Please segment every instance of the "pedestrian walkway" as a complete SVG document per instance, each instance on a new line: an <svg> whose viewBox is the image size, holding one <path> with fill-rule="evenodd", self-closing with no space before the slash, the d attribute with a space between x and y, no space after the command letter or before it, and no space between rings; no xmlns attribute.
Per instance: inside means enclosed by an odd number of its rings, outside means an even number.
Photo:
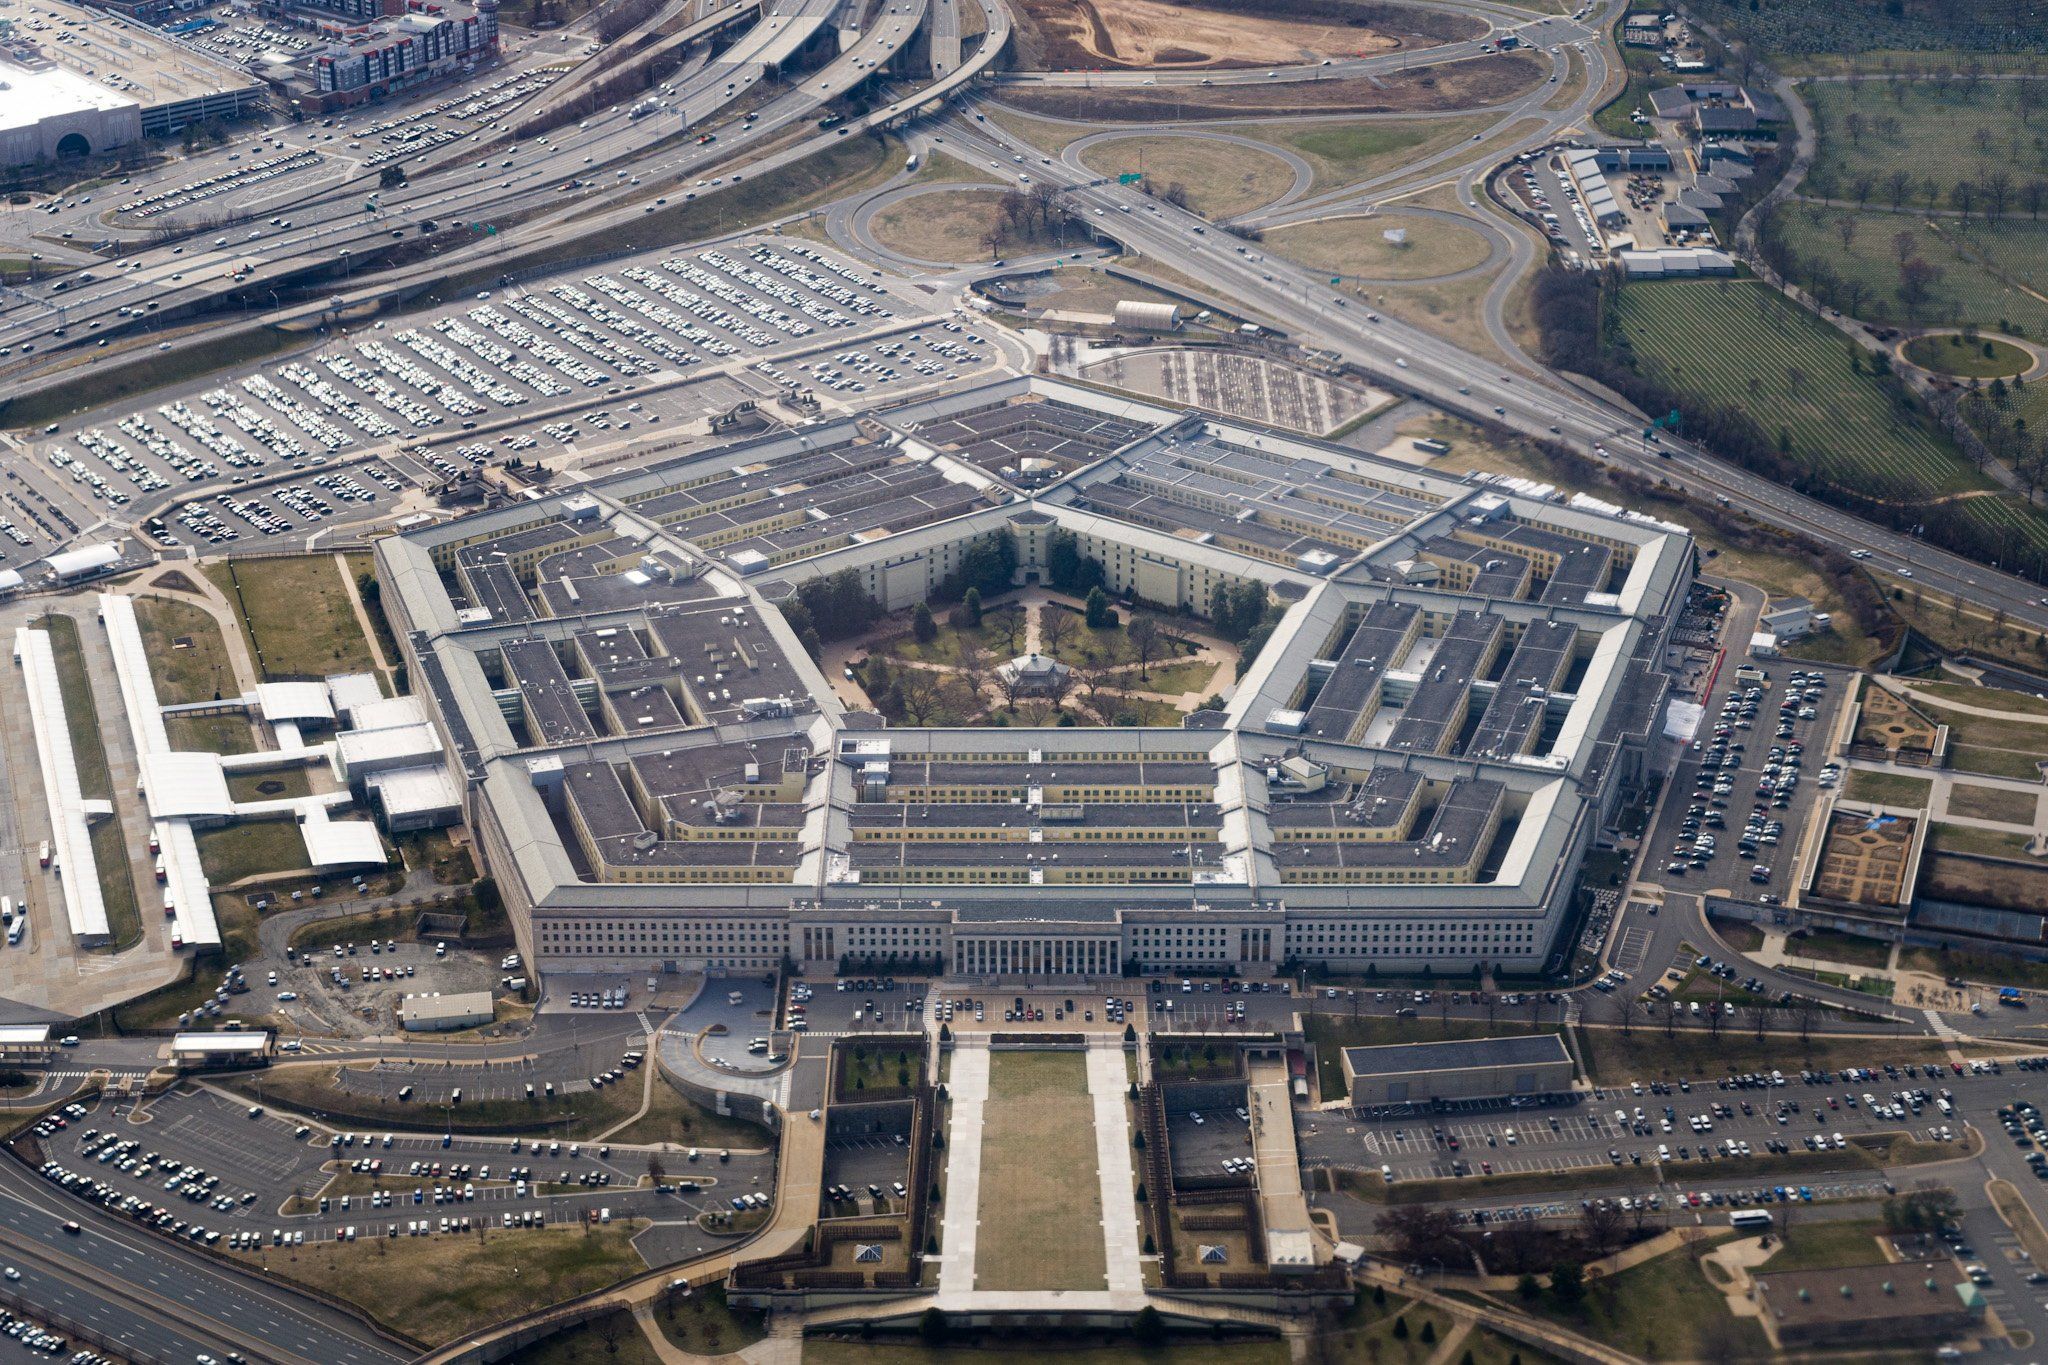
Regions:
<svg viewBox="0 0 2048 1365"><path fill-rule="evenodd" d="M948 1136L948 1184L942 1228L939 1292L947 1297L971 1293L974 1287L974 1259L978 1222L983 1114L989 1091L990 1053L985 1040L975 1042L964 1040L957 1043L952 1056L948 1089L951 1111Z"/></svg>
<svg viewBox="0 0 2048 1365"><path fill-rule="evenodd" d="M1094 1125L1103 1222L1108 1289L1113 1293L1143 1291L1138 1212L1135 1205L1131 1139L1126 1102L1129 1081L1121 1042L1113 1037L1091 1036L1086 1056L1089 1091L1094 1107Z"/></svg>

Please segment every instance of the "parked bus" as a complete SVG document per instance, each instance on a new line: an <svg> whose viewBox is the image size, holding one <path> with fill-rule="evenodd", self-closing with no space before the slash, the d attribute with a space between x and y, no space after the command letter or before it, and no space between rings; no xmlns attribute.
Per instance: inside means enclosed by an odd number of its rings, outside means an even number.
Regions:
<svg viewBox="0 0 2048 1365"><path fill-rule="evenodd" d="M1774 1226L1774 1217L1772 1213L1759 1209L1743 1209L1730 1212L1729 1216L1730 1226L1740 1229L1767 1229Z"/></svg>

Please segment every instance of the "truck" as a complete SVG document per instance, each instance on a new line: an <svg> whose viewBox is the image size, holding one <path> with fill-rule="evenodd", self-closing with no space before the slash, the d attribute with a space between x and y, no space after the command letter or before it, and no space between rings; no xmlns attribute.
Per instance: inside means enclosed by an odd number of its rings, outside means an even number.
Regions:
<svg viewBox="0 0 2048 1365"><path fill-rule="evenodd" d="M906 160L904 168L906 172L914 172L918 167L920 163L920 159L918 155L913 153Z"/></svg>
<svg viewBox="0 0 2048 1365"><path fill-rule="evenodd" d="M2015 1008L2026 1008L2026 1001L2024 996L2018 988L2008 986L1999 988L1998 995L1998 1003L2003 1006Z"/></svg>
<svg viewBox="0 0 2048 1365"><path fill-rule="evenodd" d="M845 115L836 113L831 113L819 119L816 126L821 129L830 129L845 122Z"/></svg>
<svg viewBox="0 0 2048 1365"><path fill-rule="evenodd" d="M632 107L629 113L629 118L636 120L644 118L658 111L660 106L657 100L651 98L642 101Z"/></svg>
<svg viewBox="0 0 2048 1365"><path fill-rule="evenodd" d="M38 866L43 869L48 869L51 864L51 851L49 842L45 840L40 843L38 853Z"/></svg>

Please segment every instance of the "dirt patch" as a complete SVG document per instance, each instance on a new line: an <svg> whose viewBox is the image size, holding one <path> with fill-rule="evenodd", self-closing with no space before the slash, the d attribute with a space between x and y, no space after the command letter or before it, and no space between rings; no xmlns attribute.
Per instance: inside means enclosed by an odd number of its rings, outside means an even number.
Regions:
<svg viewBox="0 0 2048 1365"><path fill-rule="evenodd" d="M1417 49L1474 36L1479 28L1466 17L1365 0L1301 0L1283 5L1265 0L1195 0L1194 4L1154 0L1023 0L1017 13L1017 50L1022 68L1035 70L1226 69L1360 57L1402 48Z"/></svg>
<svg viewBox="0 0 2048 1365"><path fill-rule="evenodd" d="M2048 868L2007 861L1942 854L1924 857L1920 891L1923 896L2032 913L2048 902Z"/></svg>
<svg viewBox="0 0 2048 1365"><path fill-rule="evenodd" d="M876 214L870 225L876 240L892 250L922 261L970 263L1057 245L1070 236L1060 221L1048 225L1042 218L1022 212L1030 206L1021 203L1019 216L1012 217L1005 211L1015 196L996 190L938 190L905 198Z"/></svg>
<svg viewBox="0 0 2048 1365"><path fill-rule="evenodd" d="M1024 113L1069 120L1141 123L1309 114L1413 112L1462 109L1501 104L1542 82L1545 70L1530 58L1515 54L1496 54L1436 67L1390 74L1375 80L1358 79L1166 88L1089 88L1050 86L1019 86L1003 90L1003 103Z"/></svg>

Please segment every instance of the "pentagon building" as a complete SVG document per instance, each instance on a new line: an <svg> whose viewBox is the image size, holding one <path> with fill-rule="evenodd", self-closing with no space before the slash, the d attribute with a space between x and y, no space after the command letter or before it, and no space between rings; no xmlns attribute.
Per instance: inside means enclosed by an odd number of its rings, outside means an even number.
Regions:
<svg viewBox="0 0 2048 1365"><path fill-rule="evenodd" d="M1650 756L1666 694L1667 639L1695 565L1684 528L1536 486L1458 482L1339 447L1033 377L1019 379L650 464L528 503L379 542L379 569L415 682L465 769L467 814L530 960L541 971L676 971L923 962L965 975L1106 976L1126 970L1275 972L1295 958L1360 970L1543 969L1573 908L1577 864ZM845 707L777 609L808 580L849 570L889 610L925 601L974 539L999 531L1015 543L1020 585L1040 582L1058 529L1104 565L1112 591L1168 610L1204 615L1219 587L1256 581L1285 612L1226 706L1177 728L903 728Z"/></svg>

